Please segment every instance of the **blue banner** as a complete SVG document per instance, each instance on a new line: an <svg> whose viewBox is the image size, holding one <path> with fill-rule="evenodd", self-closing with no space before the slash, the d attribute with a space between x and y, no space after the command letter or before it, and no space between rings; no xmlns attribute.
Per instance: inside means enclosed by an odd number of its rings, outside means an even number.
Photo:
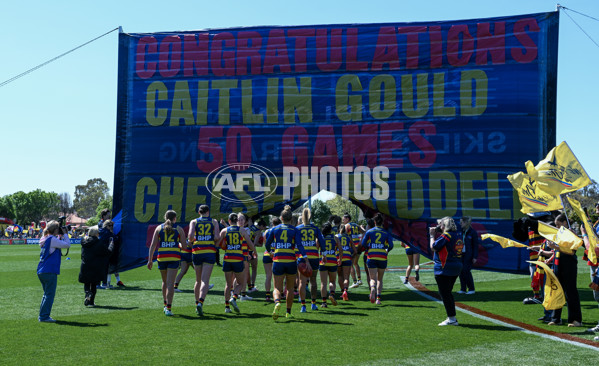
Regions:
<svg viewBox="0 0 599 366"><path fill-rule="evenodd" d="M557 59L558 12L507 17L439 22L231 28L196 31L132 34L119 34L119 86L114 211L121 214L121 238L120 271L145 264L152 232L168 208L178 212L178 222L185 223L196 217L199 204L209 204L212 217L223 218L233 211L279 214L284 204L298 205L322 189L340 194L369 209L384 213L395 236L429 256L426 227L442 216L472 216L477 230L510 236L513 219L519 218L519 204L505 176L521 169L525 160L539 161L555 143L555 110ZM483 243L478 268L515 272L528 272L525 251L501 249L497 244Z"/></svg>

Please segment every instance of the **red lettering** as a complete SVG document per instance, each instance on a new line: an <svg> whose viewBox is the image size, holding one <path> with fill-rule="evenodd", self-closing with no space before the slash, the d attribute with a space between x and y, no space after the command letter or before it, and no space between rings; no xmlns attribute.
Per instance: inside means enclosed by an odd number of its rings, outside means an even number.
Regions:
<svg viewBox="0 0 599 366"><path fill-rule="evenodd" d="M152 77L156 71L157 63L155 62L146 62L146 54L155 54L157 51L157 42L155 38L150 36L140 38L137 45L136 54L136 73L139 77L143 79L147 79Z"/></svg>
<svg viewBox="0 0 599 366"><path fill-rule="evenodd" d="M455 25L450 28L448 32L447 49L447 59L449 64L453 66L464 66L468 64L473 53L474 45L474 40L470 33L466 24L462 24L460 25ZM460 42L461 44L461 56L460 53Z"/></svg>
<svg viewBox="0 0 599 366"><path fill-rule="evenodd" d="M353 71L368 71L368 62L364 61L357 61L358 39L358 28L348 28L346 38L346 69Z"/></svg>
<svg viewBox="0 0 599 366"><path fill-rule="evenodd" d="M224 32L214 35L211 46L210 64L212 72L215 76L233 76L235 72L235 50L224 51L224 47L229 47L233 48L235 45L235 40L233 35L228 32Z"/></svg>
<svg viewBox="0 0 599 366"><path fill-rule="evenodd" d="M361 131L359 125L345 125L342 127L343 155L343 166L353 166L355 160L356 166L367 166L371 168L377 167L378 143L378 124L366 124L361 126Z"/></svg>
<svg viewBox="0 0 599 366"><path fill-rule="evenodd" d="M318 29L316 32L316 65L321 71L330 72L338 70L340 68L342 61L342 29L331 29L330 45L328 39L328 29L324 29Z"/></svg>
<svg viewBox="0 0 599 366"><path fill-rule="evenodd" d="M487 58L488 53L491 53L492 64L505 64L505 22L496 22L494 25L494 30L495 34L491 36L490 29L490 23L477 23L477 37L476 60L476 65L486 65L488 61Z"/></svg>
<svg viewBox="0 0 599 366"><path fill-rule="evenodd" d="M290 63L287 48L285 34L283 29L272 29L269 33L264 59L263 73L270 74L274 72L275 65L279 67L280 72L291 72Z"/></svg>
<svg viewBox="0 0 599 366"><path fill-rule="evenodd" d="M223 127L210 126L206 126L199 129L198 151L202 152L206 155L205 160L198 160L196 161L198 169L204 172L208 173L223 165L223 152L221 146L217 143L209 142L213 138L223 138ZM211 160L208 162L208 156L211 155Z"/></svg>
<svg viewBox="0 0 599 366"><path fill-rule="evenodd" d="M389 65L389 70L395 70L400 68L395 27L381 27L379 33L374 52L371 69L380 71L386 63Z"/></svg>
<svg viewBox="0 0 599 366"><path fill-rule="evenodd" d="M226 158L227 164L250 164L252 158L251 154L252 148L252 135L250 129L244 126L233 126L227 130L226 147Z"/></svg>
<svg viewBox="0 0 599 366"><path fill-rule="evenodd" d="M290 29L287 36L295 38L295 52L294 56L295 72L303 72L307 71L307 37L314 37L315 33L315 29Z"/></svg>
<svg viewBox="0 0 599 366"><path fill-rule="evenodd" d="M430 65L431 68L440 68L442 65L443 52L442 47L442 35L440 26L429 26L430 50L430 56L431 60Z"/></svg>
<svg viewBox="0 0 599 366"><path fill-rule="evenodd" d="M433 145L429 142L425 136L436 135L436 129L435 125L427 121L419 121L410 126L409 131L409 139L419 148L421 152L417 152L413 151L409 152L409 157L410 161L415 167L422 168L427 168L432 166L436 159L436 151Z"/></svg>
<svg viewBox="0 0 599 366"><path fill-rule="evenodd" d="M337 148L333 126L329 125L323 125L318 128L317 136L314 147L314 151L312 165L320 168L326 166L332 166L337 167L339 162L337 152Z"/></svg>
<svg viewBox="0 0 599 366"><path fill-rule="evenodd" d="M400 34L407 34L406 51L406 68L419 68L419 34L427 31L427 26L409 26L407 27L401 27L396 31Z"/></svg>
<svg viewBox="0 0 599 366"><path fill-rule="evenodd" d="M175 35L165 37L161 42L159 50L159 72L162 77L173 77L179 73L181 65L181 39Z"/></svg>
<svg viewBox="0 0 599 366"><path fill-rule="evenodd" d="M516 48L511 48L511 54L513 59L520 63L528 63L533 61L537 56L538 51L537 46L527 33L527 30L531 32L539 32L540 30L535 18L528 18L517 21L514 26L514 34L524 49Z"/></svg>
<svg viewBox="0 0 599 366"><path fill-rule="evenodd" d="M261 74L261 59L260 50L262 43L262 38L258 32L250 31L246 32L239 32L237 36L237 75L247 75L248 62L250 66L250 74L257 75Z"/></svg>
<svg viewBox="0 0 599 366"><path fill-rule="evenodd" d="M404 127L403 123L397 122L393 122L391 123L382 123L380 126L380 132L379 136L380 142L379 165L386 166L389 168L403 168L404 160L402 157L398 158L393 158L393 152L398 151L403 149L403 144L401 139L393 140L393 133L396 132L403 131Z"/></svg>
<svg viewBox="0 0 599 366"><path fill-rule="evenodd" d="M192 34L188 34L184 35L183 44L183 59L184 57L183 65L184 77L190 77L194 76L194 69L195 71L195 75L200 76L208 75L209 45L209 37L208 33L201 33L197 35L197 42L196 39L196 35Z"/></svg>
<svg viewBox="0 0 599 366"><path fill-rule="evenodd" d="M286 129L283 135L282 140L281 152L282 156L283 166L293 166L300 168L303 166L309 166L308 161L308 149L306 145L302 146L299 144L307 144L309 139L307 131L304 127L298 126L293 126Z"/></svg>

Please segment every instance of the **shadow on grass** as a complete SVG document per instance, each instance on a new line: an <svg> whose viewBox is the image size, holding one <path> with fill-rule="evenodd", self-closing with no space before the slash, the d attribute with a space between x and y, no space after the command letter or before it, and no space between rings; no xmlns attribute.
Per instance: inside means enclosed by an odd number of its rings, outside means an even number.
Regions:
<svg viewBox="0 0 599 366"><path fill-rule="evenodd" d="M181 314L175 314L174 317L177 318L182 318L188 320L209 321L213 320L218 321L226 320L228 318L227 317L223 315L211 314L204 313L204 315L200 317L201 316L192 316Z"/></svg>
<svg viewBox="0 0 599 366"><path fill-rule="evenodd" d="M460 322L459 327L464 328L474 329L478 329L492 331L520 331L517 329L511 328L498 325L474 324L467 324L461 323Z"/></svg>
<svg viewBox="0 0 599 366"><path fill-rule="evenodd" d="M95 305L94 309L95 308L111 310L134 310L139 308L137 307L123 307L108 305Z"/></svg>
<svg viewBox="0 0 599 366"><path fill-rule="evenodd" d="M533 292L524 290L520 291L515 290L503 291L479 291L477 290L475 294L470 295L453 293L455 300L459 302L465 301L488 302L522 302L526 298L531 297L532 293Z"/></svg>
<svg viewBox="0 0 599 366"><path fill-rule="evenodd" d="M68 321L58 320L57 319L56 324L61 325L79 327L99 327L108 326L108 324L106 323L98 323L82 322Z"/></svg>
<svg viewBox="0 0 599 366"><path fill-rule="evenodd" d="M296 322L300 323L327 325L340 325L351 326L355 324L351 323L347 323L324 320L316 319L297 318L292 319L294 320L282 322L284 321L278 322L279 323L283 324L287 323L291 323Z"/></svg>

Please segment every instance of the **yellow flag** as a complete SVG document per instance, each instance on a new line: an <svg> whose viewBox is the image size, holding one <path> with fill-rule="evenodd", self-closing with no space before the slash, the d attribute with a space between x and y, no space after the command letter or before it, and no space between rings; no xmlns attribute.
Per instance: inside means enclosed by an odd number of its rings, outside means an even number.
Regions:
<svg viewBox="0 0 599 366"><path fill-rule="evenodd" d="M528 213L558 210L563 208L559 195L552 195L540 189L536 181L531 177L523 172L519 172L507 177L510 182L518 194L522 207L521 212Z"/></svg>
<svg viewBox="0 0 599 366"><path fill-rule="evenodd" d="M573 254L583 243L583 241L571 231L565 227L557 228L546 224L540 221L538 223L538 231L540 235L553 242L557 244L560 248L560 252L567 254Z"/></svg>
<svg viewBox="0 0 599 366"><path fill-rule="evenodd" d="M599 244L599 239L594 231L593 226L590 220L585 213L578 201L570 197L567 197L569 202L573 209L581 219L587 233L589 242L588 257L593 264L597 264L597 256L595 250Z"/></svg>
<svg viewBox="0 0 599 366"><path fill-rule="evenodd" d="M545 270L546 276L546 282L545 282L543 307L548 310L553 310L562 308L565 304L565 297L563 289L557 278L553 272L545 263L538 261L527 261L530 263L535 264L541 267Z"/></svg>
<svg viewBox="0 0 599 366"><path fill-rule="evenodd" d="M527 245L518 242L504 237L493 234L482 234L481 236L482 240L489 239L498 243L503 247L501 248L514 247L527 247Z"/></svg>
<svg viewBox="0 0 599 366"><path fill-rule="evenodd" d="M575 191L591 184L591 180L578 160L571 150L566 142L562 142L556 147L551 150L546 157L533 167L530 161L525 163L528 173L537 183L537 187L548 194L557 196L561 194Z"/></svg>

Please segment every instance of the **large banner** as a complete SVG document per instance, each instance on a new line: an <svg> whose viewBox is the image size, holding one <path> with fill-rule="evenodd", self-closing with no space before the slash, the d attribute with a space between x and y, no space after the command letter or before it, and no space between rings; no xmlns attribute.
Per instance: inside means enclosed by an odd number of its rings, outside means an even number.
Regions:
<svg viewBox="0 0 599 366"><path fill-rule="evenodd" d="M323 189L348 197L365 208L386 214L393 234L429 256L426 227L442 216L472 216L479 233L491 232L509 237L520 207L506 176L521 169L524 160L539 161L555 143L555 107L557 62L558 12L484 19L420 23L355 24L282 27L256 27L119 35L119 79L114 211L122 216L120 271L145 264L151 234L168 209L174 209L182 226L197 216L198 205L209 204L212 217L223 218L233 211L279 214L284 204L296 205ZM478 267L504 271L527 271L526 251L504 248L493 242L482 245Z"/></svg>

